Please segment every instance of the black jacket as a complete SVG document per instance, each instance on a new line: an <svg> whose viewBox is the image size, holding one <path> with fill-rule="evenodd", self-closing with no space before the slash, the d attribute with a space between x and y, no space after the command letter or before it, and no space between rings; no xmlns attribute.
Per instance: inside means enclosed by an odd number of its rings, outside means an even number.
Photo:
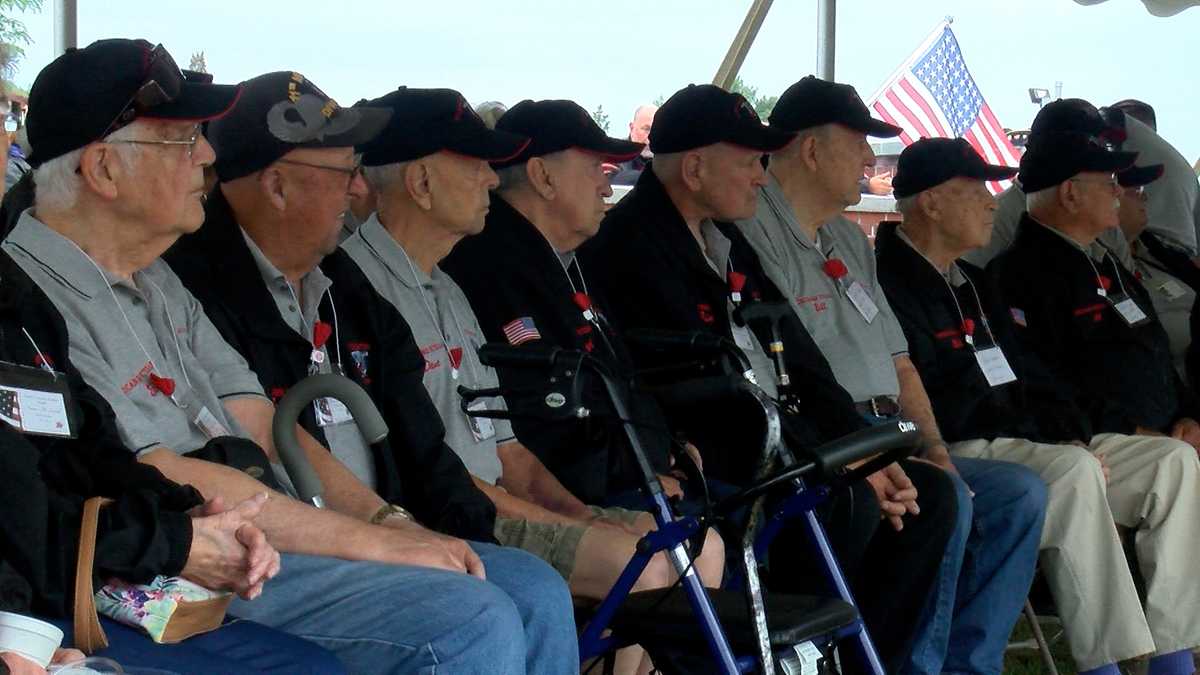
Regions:
<svg viewBox="0 0 1200 675"><path fill-rule="evenodd" d="M877 232L875 243L879 277L890 304L903 329L909 345L909 355L920 374L943 436L950 442L981 438L990 440L999 437L1019 438L1052 443L1076 440L1090 441L1091 427L1086 415L1070 398L1070 391L1058 385L1045 367L1014 340L1012 315L996 302L981 269L960 260L957 265L971 283L953 289L929 262L897 235L895 223L883 223ZM988 383L976 359L974 349L965 342L962 325L967 319L973 323L976 349L1000 346L1018 380L994 388Z"/></svg>
<svg viewBox="0 0 1200 675"><path fill-rule="evenodd" d="M193 488L172 483L153 467L137 462L132 452L119 442L112 410L96 392L86 385L67 360L67 331L61 317L45 295L6 254L0 253L0 361L32 367L42 361L22 329L28 332L48 362L67 376L74 404L72 426L77 430L78 440L25 435L0 422L0 474L5 482L0 494L0 569L7 568L5 587L18 590L8 594L8 609L60 617L70 617L82 505L89 496L109 496L116 501L100 512L94 569L98 580L116 577L134 582L148 582L157 574L176 575L183 571L191 545L192 525L186 511L203 501Z"/></svg>
<svg viewBox="0 0 1200 675"><path fill-rule="evenodd" d="M1136 426L1167 432L1176 420L1197 415L1196 398L1177 375L1172 363L1167 336L1156 315L1149 294L1139 281L1110 254L1094 266L1110 286L1109 293L1115 295L1122 285L1149 319L1137 326L1129 327L1106 299L1097 294L1098 282L1088 256L1071 243L1024 214L1013 247L991 262L987 270L1009 315L1014 317L1015 335L1020 346L1038 356L1062 385L1071 387L1071 397L1087 412L1095 432L1132 433Z"/></svg>
<svg viewBox="0 0 1200 675"><path fill-rule="evenodd" d="M725 281L711 269L683 219L651 168L643 172L635 188L607 213L599 234L580 250L585 265L607 296L618 324L628 329L647 328L677 331L707 331L732 340L732 329L726 308L730 290ZM788 416L787 425L794 440L807 446L831 440L865 427L847 392L838 385L827 362L796 316L790 315L782 326L787 366L805 414ZM713 476L741 484L748 478L745 446L750 419L724 406L696 406L686 418L675 421L704 454L706 471ZM767 279L751 246L733 225L717 225L732 243L730 262L735 271L747 276L742 293L747 300L778 301L783 296ZM649 356L634 350L635 361L643 368L656 365ZM767 334L757 336L763 345L769 341Z"/></svg>
<svg viewBox="0 0 1200 675"><path fill-rule="evenodd" d="M502 326L524 316L533 320L541 338L524 344L584 350L604 359L617 372L628 371L630 362L623 343L610 322L602 292L588 283L592 277L582 275L582 265L570 266L571 282L552 248L532 224L503 199L493 196L484 232L459 242L440 267L454 278L468 298L489 342L507 342ZM593 412L588 419L545 420L543 401L551 386L544 371L502 367L498 371L502 387L513 392L505 398L510 411L520 416L512 421L515 434L572 493L587 503L603 503L605 497L641 486L641 478L622 431L614 421L607 395L599 378L585 375L581 402ZM643 423L641 436L652 465L662 473L668 469L669 436L654 429L665 430L665 424L654 401L643 394L633 393L633 416ZM573 299L574 292L585 289L601 319L599 328L587 321Z"/></svg>
<svg viewBox="0 0 1200 675"><path fill-rule="evenodd" d="M407 323L384 301L378 299L352 263L340 250L328 258L332 290L319 307L322 320L334 324L330 302L335 303L340 356L349 377L368 389L389 427L388 438L372 447L378 495L409 510L421 523L447 534L482 541L493 541L494 505L474 484L459 458L443 442L444 428L422 382L424 364ZM206 222L198 231L181 239L163 256L198 301L225 340L242 354L266 391L275 401L306 376L312 345L287 325L280 315L229 206L218 188L206 203ZM306 406L300 424L320 442L326 440L310 406ZM337 362L332 337L328 349L332 361Z"/></svg>

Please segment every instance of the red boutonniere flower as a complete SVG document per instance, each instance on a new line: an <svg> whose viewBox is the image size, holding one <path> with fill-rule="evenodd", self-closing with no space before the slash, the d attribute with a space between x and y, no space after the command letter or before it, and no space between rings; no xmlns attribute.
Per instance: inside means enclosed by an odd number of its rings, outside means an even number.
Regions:
<svg viewBox="0 0 1200 675"><path fill-rule="evenodd" d="M149 382L152 387L170 398L175 390L175 381L170 378L161 377L153 373L149 373Z"/></svg>
<svg viewBox="0 0 1200 675"><path fill-rule="evenodd" d="M839 280L848 274L848 270L844 262L838 258L832 258L825 261L823 265L823 271L830 277L835 280Z"/></svg>
<svg viewBox="0 0 1200 675"><path fill-rule="evenodd" d="M1099 282L1104 291L1108 291L1112 285L1112 281L1108 276L1100 275L1099 278Z"/></svg>
<svg viewBox="0 0 1200 675"><path fill-rule="evenodd" d="M975 324L973 320L968 318L963 321L961 329L963 334L967 336L972 336L975 330Z"/></svg>

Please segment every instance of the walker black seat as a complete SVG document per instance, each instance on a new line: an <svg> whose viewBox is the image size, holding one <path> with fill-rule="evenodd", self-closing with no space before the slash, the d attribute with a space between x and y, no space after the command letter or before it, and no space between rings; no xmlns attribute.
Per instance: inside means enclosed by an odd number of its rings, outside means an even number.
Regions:
<svg viewBox="0 0 1200 675"><path fill-rule="evenodd" d="M686 594L676 589L657 589L631 593L622 604L609 626L621 640L642 641L646 635L654 642L676 646L695 645L697 649L706 649L705 638L696 619ZM773 648L781 648L830 634L858 619L856 608L840 599L813 596L765 593L766 613L770 627L769 636ZM752 653L755 649L755 634L745 595L738 591L707 589L721 624L735 652Z"/></svg>

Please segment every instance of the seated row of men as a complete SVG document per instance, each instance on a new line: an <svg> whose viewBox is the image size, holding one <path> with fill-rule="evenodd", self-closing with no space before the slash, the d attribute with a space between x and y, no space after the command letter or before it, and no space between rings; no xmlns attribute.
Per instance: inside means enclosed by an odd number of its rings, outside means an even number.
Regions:
<svg viewBox="0 0 1200 675"><path fill-rule="evenodd" d="M581 107L568 101L522 101L489 129L452 89L404 89L343 109L297 72L269 73L232 87L187 80L164 50L140 41L106 40L57 58L33 84L29 128L36 196L3 243L3 354L11 362L64 373L90 424L74 430L84 443L9 435L45 467L103 435L105 445L76 459L131 492L154 492L156 521L211 499L202 517L239 503L222 524L243 573L198 578L242 592L230 613L321 644L355 672L572 672L579 667L570 595L600 600L651 527L635 466L596 382L584 382L591 418L544 420L545 376L482 365L476 351L485 342L581 349L623 371L664 365L662 356L625 343L624 332L644 328L709 332L736 343L765 393L784 399L784 431L800 449L902 416L921 424L921 454L888 467L823 504L820 513L889 673L999 673L1004 647L1041 559L1079 669L1113 674L1118 660L1151 653L1151 673L1191 673L1190 648L1200 644L1200 589L1187 578L1184 557L1200 543L1196 412L1140 280L1093 241L1116 222L1117 177L1134 186L1155 172L1129 170L1135 158L1098 144L1097 111L1083 102L1046 106L1020 170L1030 204L1016 244L984 273L957 259L987 242L995 202L984 186L1015 171L986 165L962 140L925 139L905 150L894 184L906 220L881 232L876 252L840 211L859 200L858 177L874 159L865 137L900 133L872 117L851 87L806 77L783 93L766 126L742 97L708 85L682 88L657 111L648 139L654 158L631 193L606 214L604 164L639 156L642 145L606 137ZM635 394L635 411L661 482L684 506L750 481L754 421L732 405L665 412L647 394ZM275 402L308 374L340 372L364 386L388 423L388 439L369 446L339 402L319 399L301 418L301 443L325 488L326 510L298 502L270 437ZM801 535L785 530L770 552L772 589L828 592ZM157 543L174 553L138 566L126 552L97 550L97 568L114 574L185 573L204 517ZM5 561L32 582L38 613L62 614L65 583L35 570L44 560L5 554ZM779 340L790 381L776 372L771 335L734 317L744 305L787 302ZM465 415L457 386L533 393L490 402L513 413L512 423ZM339 245L343 212L370 184L374 212ZM697 568L708 586L722 583L722 540L711 532ZM1134 529L1146 601L1140 601L1116 526ZM640 589L670 585L675 571L657 558L638 581ZM688 655L655 653L656 665L691 673ZM39 490L85 496L86 488L61 481ZM623 672L650 667L642 653L627 652ZM219 184L206 196L202 170L211 164ZM280 551L280 570L261 562Z"/></svg>

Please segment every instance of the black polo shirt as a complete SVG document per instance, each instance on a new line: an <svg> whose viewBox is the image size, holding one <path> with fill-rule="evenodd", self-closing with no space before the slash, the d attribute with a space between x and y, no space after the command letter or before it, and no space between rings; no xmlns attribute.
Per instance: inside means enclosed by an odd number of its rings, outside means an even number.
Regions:
<svg viewBox="0 0 1200 675"><path fill-rule="evenodd" d="M344 363L347 376L368 390L389 427L388 438L372 447L377 493L389 502L403 506L428 527L451 535L482 541L493 541L494 505L474 484L461 461L443 442L444 431L438 414L422 384L424 365L407 323L385 302L381 302L340 250L325 260L341 274L327 273L334 281L328 298L320 304L320 318L337 329L327 344L330 358ZM276 400L307 375L312 345L283 320L226 199L217 188L206 204L206 222L197 232L183 237L163 257L201 304L218 331L247 361L268 394ZM300 424L320 442L326 442L311 405L305 408Z"/></svg>
<svg viewBox="0 0 1200 675"><path fill-rule="evenodd" d="M731 290L725 279L713 270L651 166L642 173L635 188L606 214L599 235L580 249L583 260L608 298L618 324L628 329L647 328L677 331L704 331L734 340L733 328L727 308ZM803 415L789 415L785 423L793 440L806 447L843 436L866 426L845 390L838 385L825 358L797 318L791 314L782 326L787 364L794 388L800 393ZM704 454L707 473L734 483L744 483L749 477L747 430L757 417L753 411L719 406L697 406L684 418L675 421ZM734 225L717 223L717 228L730 242L729 267L746 278L741 293L745 300L780 301L783 297L765 275L752 248ZM651 361L660 357L633 352L635 361L642 369L662 364ZM768 344L769 335L756 335L760 344Z"/></svg>
<svg viewBox="0 0 1200 675"><path fill-rule="evenodd" d="M981 269L959 259L949 278L941 274L925 257L899 236L895 222L880 225L875 241L878 274L889 302L909 342L909 356L920 374L944 438L949 442L1004 437L1054 443L1091 439L1091 426L1085 414L1072 401L1069 388L1060 387L1041 363L1014 340L1012 316L997 303ZM975 356L977 350L999 346L1018 379L995 387L988 382ZM966 332L970 333L974 345L966 340Z"/></svg>
<svg viewBox="0 0 1200 675"><path fill-rule="evenodd" d="M541 233L523 216L500 197L493 196L484 232L461 241L439 266L452 276L466 294L489 342L508 342L503 327L527 317L540 337L523 344L583 350L602 359L618 372L628 372L631 363L622 341L611 322L603 294L571 253L562 260ZM545 420L543 401L550 388L544 373L525 369L499 368L501 387L526 395L507 395L509 409L520 417L512 421L516 435L571 492L587 503L603 503L604 497L639 487L641 478L623 432L615 422L603 384L593 376L585 376L581 402L593 412L588 419ZM667 471L670 438L657 405L647 395L631 391L633 414L641 424L641 437L652 465L660 472ZM585 318L574 298L576 293L587 293L598 320L594 323Z"/></svg>
<svg viewBox="0 0 1200 675"><path fill-rule="evenodd" d="M1197 407L1194 396L1177 375L1172 363L1167 336L1158 320L1146 288L1110 254L1097 257L1103 246L1097 243L1087 250L1025 214L1013 246L989 265L988 272L1013 323L1017 344L1038 356L1063 386L1071 387L1072 398L1087 412L1095 432L1133 433L1136 426L1166 432L1181 417L1195 417ZM1107 285L1111 297L1123 288L1147 317L1141 324L1129 326L1097 288Z"/></svg>

